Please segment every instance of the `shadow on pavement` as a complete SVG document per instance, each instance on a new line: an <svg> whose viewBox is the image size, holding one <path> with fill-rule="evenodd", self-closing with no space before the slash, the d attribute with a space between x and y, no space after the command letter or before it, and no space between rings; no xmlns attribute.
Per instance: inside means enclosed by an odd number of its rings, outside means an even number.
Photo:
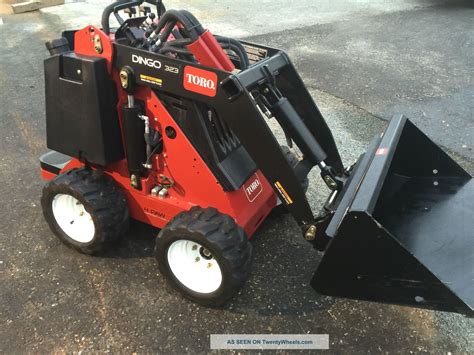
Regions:
<svg viewBox="0 0 474 355"><path fill-rule="evenodd" d="M121 239L117 245L101 254L97 254L97 257L102 258L127 259L142 258L152 257L156 237L160 229L158 229L146 224L133 220L131 220L130 228L126 235Z"/></svg>
<svg viewBox="0 0 474 355"><path fill-rule="evenodd" d="M230 312L249 315L254 314L270 316L275 315L304 315L331 307L336 301L332 298L317 294L310 286L309 282L320 260L320 255L309 246L303 239L296 224L289 215L271 215L251 240L254 247L254 262L251 276L239 294L227 304L224 308ZM156 236L159 230L150 226L136 221L132 221L129 232L116 246L95 257L97 258L126 259L146 259L154 256L153 250Z"/></svg>

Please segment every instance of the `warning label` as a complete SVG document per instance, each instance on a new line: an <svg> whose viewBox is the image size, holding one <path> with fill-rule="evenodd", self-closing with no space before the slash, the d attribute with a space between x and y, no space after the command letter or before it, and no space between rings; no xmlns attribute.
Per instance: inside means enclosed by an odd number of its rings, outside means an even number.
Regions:
<svg viewBox="0 0 474 355"><path fill-rule="evenodd" d="M293 201L289 195L283 187L279 181L278 181L274 184L278 191L279 191L282 198L283 198L287 205L289 205L293 203Z"/></svg>
<svg viewBox="0 0 474 355"><path fill-rule="evenodd" d="M140 77L141 80L148 83L157 85L161 87L163 83L163 80L158 78L153 77L141 74Z"/></svg>

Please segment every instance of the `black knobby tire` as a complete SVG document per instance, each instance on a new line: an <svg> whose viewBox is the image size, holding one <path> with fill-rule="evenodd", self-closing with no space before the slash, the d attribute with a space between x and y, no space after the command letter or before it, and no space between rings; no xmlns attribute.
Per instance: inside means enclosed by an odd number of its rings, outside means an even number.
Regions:
<svg viewBox="0 0 474 355"><path fill-rule="evenodd" d="M70 170L63 174L59 175L44 186L41 202L44 216L52 232L66 245L82 253L93 254L101 251L124 234L129 226L129 212L125 197L114 181L100 171L94 171L84 168ZM86 212L90 215L94 225L93 239L87 242L80 242L70 237L59 225L53 212L53 200L60 195L71 196L81 203Z"/></svg>
<svg viewBox="0 0 474 355"><path fill-rule="evenodd" d="M180 292L186 297L199 304L210 307L217 307L222 305L239 292L250 274L253 255L253 248L242 228L238 226L230 216L219 213L215 208L207 208L193 207L190 211L179 213L160 231L156 242L155 253L161 273L172 287ZM222 278L220 285L215 291L205 293L197 292L183 284L173 272L169 262L169 250L174 242L188 243L187 241L201 245L209 251L220 267Z"/></svg>

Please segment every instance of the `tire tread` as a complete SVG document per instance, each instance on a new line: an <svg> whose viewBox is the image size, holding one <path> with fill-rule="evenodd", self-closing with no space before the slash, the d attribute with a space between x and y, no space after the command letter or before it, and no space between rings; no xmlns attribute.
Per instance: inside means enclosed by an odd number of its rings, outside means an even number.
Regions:
<svg viewBox="0 0 474 355"><path fill-rule="evenodd" d="M92 171L86 168L80 168L76 169L72 169L63 174L59 175L48 183L43 189L42 205L46 220L55 234L67 245L85 254L93 254L102 250L125 233L129 225L129 214L126 200L114 181L103 173L98 171ZM54 217L47 212L52 199L56 193L67 193L72 192L78 195L87 203L88 211L93 217L96 229L96 234L92 243L84 245L80 245L72 244L60 234L63 231L56 231L57 228Z"/></svg>
<svg viewBox="0 0 474 355"><path fill-rule="evenodd" d="M207 306L220 306L233 296L243 285L250 275L253 255L253 249L243 229L229 216L221 213L216 208L203 208L196 206L187 211L178 213L159 234L155 251L157 255L160 247L160 238L171 235L186 235L186 233L196 233L205 237L215 248L219 249L223 257L230 266L232 283L231 288L222 299L207 300L203 301L190 296L172 284L176 288L192 300ZM159 262L161 266L160 258Z"/></svg>

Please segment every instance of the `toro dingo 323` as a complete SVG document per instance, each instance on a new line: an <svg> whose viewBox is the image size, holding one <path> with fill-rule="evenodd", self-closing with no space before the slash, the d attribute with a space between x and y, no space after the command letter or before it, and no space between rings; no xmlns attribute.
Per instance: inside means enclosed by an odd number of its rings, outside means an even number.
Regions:
<svg viewBox="0 0 474 355"><path fill-rule="evenodd" d="M102 16L102 28L92 26L63 32L61 38L46 43L51 56L45 60L47 144L51 150L40 158L42 175L48 182L43 190L42 203L45 218L51 229L64 243L81 252L91 254L108 247L126 232L131 218L159 228L155 251L160 271L171 285L191 300L207 306L219 306L236 294L250 275L253 252L249 239L274 208L284 209L294 217L309 245L325 253L310 284L322 294L450 311L473 315L474 295L474 185L472 177L403 116L394 117L383 134L374 138L367 151L349 168L344 167L331 132L286 53L277 49L211 34L189 11L165 10L161 1L117 1L106 7ZM314 215L305 195L308 172L316 166L331 192L322 211ZM266 120L276 120L286 134L287 146L280 146ZM118 22L118 28L112 30L108 20L113 14ZM296 146L302 154L295 155Z"/></svg>

